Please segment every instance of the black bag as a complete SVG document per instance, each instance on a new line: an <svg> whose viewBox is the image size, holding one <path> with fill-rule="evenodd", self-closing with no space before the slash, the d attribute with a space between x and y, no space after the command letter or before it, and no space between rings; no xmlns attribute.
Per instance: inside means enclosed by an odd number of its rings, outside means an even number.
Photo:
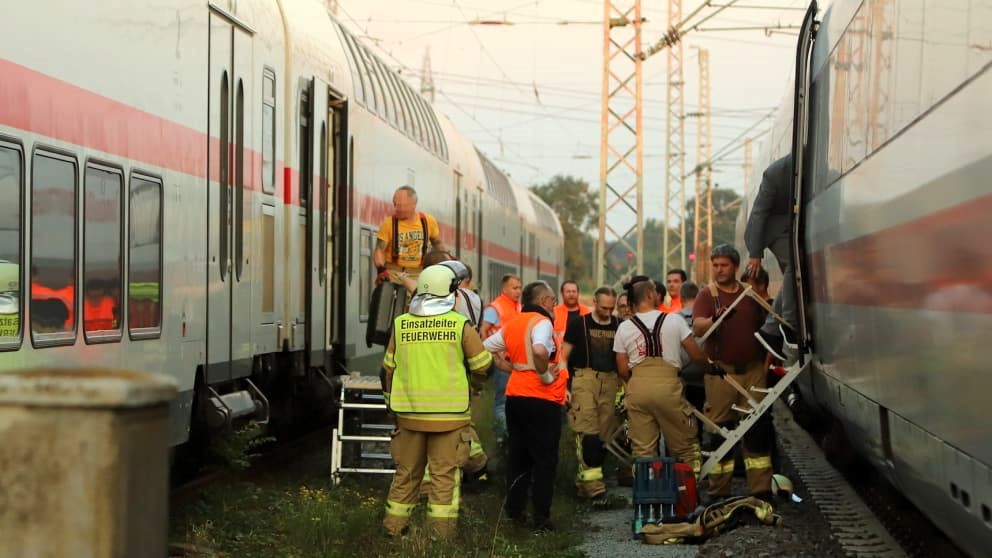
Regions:
<svg viewBox="0 0 992 558"><path fill-rule="evenodd" d="M369 315L367 323L366 340L367 348L374 344L386 346L389 341L394 319L405 312L408 304L407 289L403 286L384 280L380 285L376 286L372 293L369 305Z"/></svg>

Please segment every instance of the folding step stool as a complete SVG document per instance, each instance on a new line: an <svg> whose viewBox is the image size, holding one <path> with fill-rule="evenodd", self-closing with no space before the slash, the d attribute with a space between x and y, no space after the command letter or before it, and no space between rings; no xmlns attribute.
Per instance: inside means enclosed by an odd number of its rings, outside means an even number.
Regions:
<svg viewBox="0 0 992 558"><path fill-rule="evenodd" d="M380 378L354 374L342 377L337 426L332 432L331 476L334 483L338 484L343 473L376 474L393 474L395 470L390 452L391 432L394 426L387 416L387 409L382 391ZM348 459L343 458L347 451Z"/></svg>
<svg viewBox="0 0 992 558"><path fill-rule="evenodd" d="M744 415L733 430L728 430L715 423L698 410L692 409L695 416L702 422L721 435L725 441L713 452L703 452L708 457L702 467L699 479L704 478L734 447L746 433L789 387L799 374L809 366L811 355L800 355L800 360L786 368L787 372L773 388L762 388L752 387L750 391L766 394L760 402L754 400L749 392L728 374L721 377L725 381L746 398L748 407L735 406L731 407ZM754 293L751 285L745 285L744 290L709 329L700 340L701 345L721 325L724 319L745 297L750 297L769 312L773 317L787 327L792 327L782 317L778 315L766 301Z"/></svg>

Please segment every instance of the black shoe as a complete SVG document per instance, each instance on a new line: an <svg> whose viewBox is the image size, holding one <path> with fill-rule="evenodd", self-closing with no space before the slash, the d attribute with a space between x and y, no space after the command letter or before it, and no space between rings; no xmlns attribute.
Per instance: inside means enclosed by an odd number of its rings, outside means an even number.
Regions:
<svg viewBox="0 0 992 558"><path fill-rule="evenodd" d="M784 344L786 348L794 350L798 349L798 340L794 330L792 328L784 326L783 324L779 324L779 330L781 333L784 340Z"/></svg>
<svg viewBox="0 0 992 558"><path fill-rule="evenodd" d="M553 524L549 518L544 518L540 519L535 519L533 527L533 531L536 533L547 533L554 532L555 528Z"/></svg>
<svg viewBox="0 0 992 558"><path fill-rule="evenodd" d="M769 334L762 330L758 330L754 334L764 348L775 358L781 361L785 361L786 359L781 348L783 343L783 338L776 335Z"/></svg>

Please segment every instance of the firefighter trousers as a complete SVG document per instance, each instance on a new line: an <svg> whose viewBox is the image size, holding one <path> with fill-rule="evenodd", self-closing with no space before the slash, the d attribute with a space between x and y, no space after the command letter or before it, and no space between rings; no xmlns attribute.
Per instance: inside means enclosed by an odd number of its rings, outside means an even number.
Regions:
<svg viewBox="0 0 992 558"><path fill-rule="evenodd" d="M599 372L592 369L580 369L573 373L571 392L571 404L568 416L571 427L576 436L576 454L578 461L576 484L579 497L594 498L607 492L602 468L606 455L605 442L616 428L615 403L616 395L619 388L619 379L616 372Z"/></svg>
<svg viewBox="0 0 992 558"><path fill-rule="evenodd" d="M774 433L770 416L766 414L743 436L741 447L746 471L749 493L755 495L769 492L772 472L771 450L774 443ZM714 422L729 429L733 428L742 415L731 407L736 405L745 409L749 407L746 398L720 376L708 375L704 379L707 403L706 415ZM751 387L766 388L766 371L763 360L744 365L744 373L735 373L735 367L722 363L717 364L751 394L752 400L761 401L765 393L751 391ZM711 495L725 497L730 495L735 462L734 452L730 452L709 474L709 491ZM723 441L722 437L710 432L710 442L708 449L716 449Z"/></svg>
<svg viewBox="0 0 992 558"><path fill-rule="evenodd" d="M628 414L629 433L633 457L653 457L659 455L658 446L659 433L663 435L669 452L691 467L698 474L701 467L701 452L697 437L697 427L691 406L684 397L684 387L676 368L659 357L648 357L633 368L627 385L625 398Z"/></svg>
<svg viewBox="0 0 992 558"><path fill-rule="evenodd" d="M394 536L402 534L420 497L420 487L428 463L431 471L431 479L427 510L429 527L435 535L442 537L452 537L456 526L460 502L461 467L468 458L471 438L468 427L461 427L445 432L425 432L399 427L392 439L391 452L396 468L388 495L383 526L387 533Z"/></svg>

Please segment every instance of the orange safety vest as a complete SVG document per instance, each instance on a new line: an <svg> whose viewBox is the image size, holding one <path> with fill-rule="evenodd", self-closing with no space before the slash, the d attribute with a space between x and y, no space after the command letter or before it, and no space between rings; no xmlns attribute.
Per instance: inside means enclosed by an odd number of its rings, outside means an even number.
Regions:
<svg viewBox="0 0 992 558"><path fill-rule="evenodd" d="M110 296L105 296L100 298L96 304L92 304L88 298L84 298L84 331L108 331L117 329L117 321L114 316L115 302Z"/></svg>
<svg viewBox="0 0 992 558"><path fill-rule="evenodd" d="M663 299L658 306L658 310L666 314L670 314L679 312L683 307L682 300L680 296L671 297L671 305L665 305Z"/></svg>
<svg viewBox="0 0 992 558"><path fill-rule="evenodd" d="M496 310L500 323L491 327L489 335L495 334L506 324L519 315L521 307L520 303L514 301L505 294L501 294L488 305Z"/></svg>
<svg viewBox="0 0 992 558"><path fill-rule="evenodd" d="M535 369L533 353L532 330L542 320L546 320L546 317L536 312L523 312L504 325L502 333L507 350L506 356L513 368L505 390L506 396L529 397L547 400L560 405L565 405L568 379L568 371L564 369L560 370L555 381L548 385L543 384ZM557 362L558 352L556 351L548 367Z"/></svg>
<svg viewBox="0 0 992 558"><path fill-rule="evenodd" d="M554 329L554 336L556 345L560 350L567 325L569 311L564 304L559 304L554 309L555 320L553 325ZM580 316L584 316L590 313L592 309L580 303L578 305Z"/></svg>

